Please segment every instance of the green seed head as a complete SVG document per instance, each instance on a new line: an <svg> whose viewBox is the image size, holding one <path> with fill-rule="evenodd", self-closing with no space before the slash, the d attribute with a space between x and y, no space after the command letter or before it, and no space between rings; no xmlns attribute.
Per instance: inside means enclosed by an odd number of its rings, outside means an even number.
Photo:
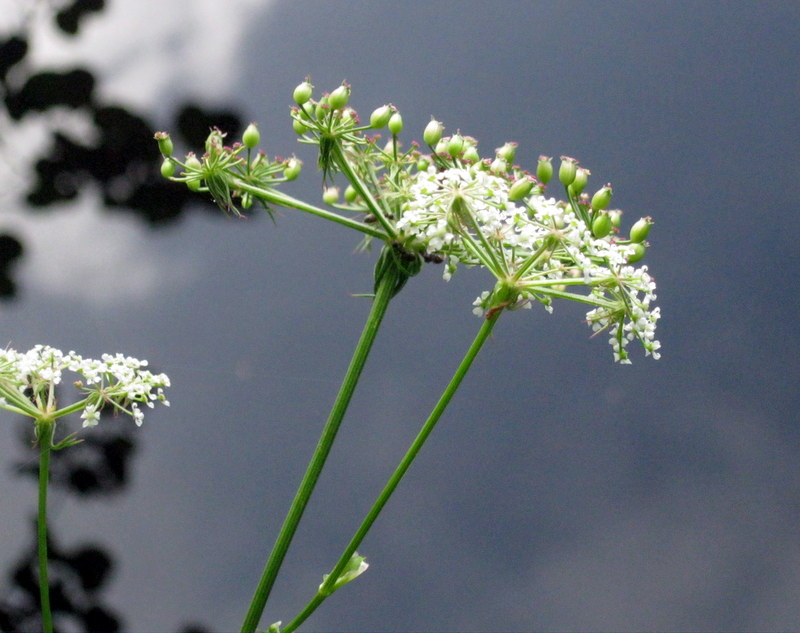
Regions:
<svg viewBox="0 0 800 633"><path fill-rule="evenodd" d="M611 233L613 226L612 221L608 213L604 211L599 211L594 219L592 223L592 233L596 239L605 237Z"/></svg>
<svg viewBox="0 0 800 633"><path fill-rule="evenodd" d="M628 258L628 263L634 263L642 259L646 252L646 248L644 244L640 243L633 244L634 250L632 254Z"/></svg>
<svg viewBox="0 0 800 633"><path fill-rule="evenodd" d="M449 153L451 157L455 158L457 156L463 151L464 147L464 138L459 133L455 133L449 140L447 144L447 153Z"/></svg>
<svg viewBox="0 0 800 633"><path fill-rule="evenodd" d="M335 110L343 108L349 103L350 87L346 84L342 84L331 93L328 98L331 109Z"/></svg>
<svg viewBox="0 0 800 633"><path fill-rule="evenodd" d="M160 170L161 174L164 178L169 178L174 175L175 166L171 159L166 157L162 163Z"/></svg>
<svg viewBox="0 0 800 633"><path fill-rule="evenodd" d="M430 122L427 125L423 133L423 140L428 146L433 147L441 140L444 128L442 123L432 118Z"/></svg>
<svg viewBox="0 0 800 633"><path fill-rule="evenodd" d="M509 200L514 201L520 200L529 195L535 183L530 177L521 177L515 181L509 190L508 196Z"/></svg>
<svg viewBox="0 0 800 633"><path fill-rule="evenodd" d="M302 167L302 162L295 158L291 158L286 162L286 166L284 169L284 177L289 181L296 179L299 175Z"/></svg>
<svg viewBox="0 0 800 633"><path fill-rule="evenodd" d="M324 190L323 195L323 200L326 204L333 205L338 201L339 197L339 187L329 187Z"/></svg>
<svg viewBox="0 0 800 633"><path fill-rule="evenodd" d="M592 197L590 206L594 211L603 210L609 205L613 194L611 184L609 183L597 191Z"/></svg>
<svg viewBox="0 0 800 633"><path fill-rule="evenodd" d="M506 142L504 145L496 150L496 156L500 158L510 165L514 163L515 154L518 143L514 142Z"/></svg>
<svg viewBox="0 0 800 633"><path fill-rule="evenodd" d="M570 190L574 196L578 196L582 193L588 182L588 176L592 173L587 169L578 167L573 181L570 185Z"/></svg>
<svg viewBox="0 0 800 633"><path fill-rule="evenodd" d="M374 110L370 117L370 127L374 129L381 129L387 125L392 114L392 108L388 105L384 105Z"/></svg>
<svg viewBox="0 0 800 633"><path fill-rule="evenodd" d="M299 105L302 105L309 101L313 92L313 86L307 79L297 86L294 91L293 96L294 101Z"/></svg>
<svg viewBox="0 0 800 633"><path fill-rule="evenodd" d="M258 144L260 140L260 134L255 123L250 123L245 130L243 134L242 141L245 146L249 149L255 148Z"/></svg>
<svg viewBox="0 0 800 633"><path fill-rule="evenodd" d="M559 179L564 186L568 186L572 184L576 177L578 164L576 160L566 156L562 156L559 171Z"/></svg>
<svg viewBox="0 0 800 633"><path fill-rule="evenodd" d="M653 222L649 216L640 219L632 226L630 233L630 240L635 243L642 243L648 235Z"/></svg>
<svg viewBox="0 0 800 633"><path fill-rule="evenodd" d="M156 132L154 137L157 141L159 149L163 156L167 157L171 156L174 150L173 144L169 135L167 132Z"/></svg>
<svg viewBox="0 0 800 633"><path fill-rule="evenodd" d="M536 177L541 183L546 184L552 179L553 174L552 157L540 156L537 164Z"/></svg>
<svg viewBox="0 0 800 633"><path fill-rule="evenodd" d="M403 128L403 121L401 116L399 112L395 111L391 116L388 122L388 127L390 131L393 135L399 135Z"/></svg>

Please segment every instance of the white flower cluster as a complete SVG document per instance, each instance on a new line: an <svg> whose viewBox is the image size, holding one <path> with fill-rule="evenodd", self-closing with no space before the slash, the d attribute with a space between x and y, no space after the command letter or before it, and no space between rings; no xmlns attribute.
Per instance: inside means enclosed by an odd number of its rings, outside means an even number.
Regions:
<svg viewBox="0 0 800 633"><path fill-rule="evenodd" d="M510 180L503 174L492 174L481 162L471 166L439 170L433 166L418 173L410 187L408 200L404 203L397 227L409 247L443 255L446 259L444 277L449 280L459 264L488 267L498 281L513 286L517 294L510 308L529 307L531 299L539 301L551 312L552 297L572 298L596 306L586 317L595 332L609 329L616 362L629 363L624 347L631 340L640 339L648 355L658 358L660 344L654 337L656 322L660 316L659 309L649 307L655 299L655 284L644 266L636 268L626 263L636 247L611 235L596 239L584 220L577 215L570 204L535 194L517 202L509 200ZM495 306L493 293L486 291L474 301L474 313L482 317ZM579 284L590 288L589 296L566 291Z"/></svg>
<svg viewBox="0 0 800 633"><path fill-rule="evenodd" d="M137 425L141 425L144 415L140 405L152 408L157 400L169 406L163 390L171 385L167 374L154 374L145 369L147 361L121 355L103 354L100 360L84 358L72 351L66 354L50 346L38 345L22 354L12 349L0 350L0 407L26 415L50 414L54 417L82 409L83 427L97 425L103 406L108 405L131 416ZM66 370L80 375L83 379L74 383L85 395L84 399L72 406L56 409L54 387L62 382L62 373Z"/></svg>

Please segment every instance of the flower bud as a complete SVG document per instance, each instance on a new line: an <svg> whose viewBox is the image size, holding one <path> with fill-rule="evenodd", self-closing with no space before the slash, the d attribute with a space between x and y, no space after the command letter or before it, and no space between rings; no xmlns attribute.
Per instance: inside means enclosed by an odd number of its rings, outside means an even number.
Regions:
<svg viewBox="0 0 800 633"><path fill-rule="evenodd" d="M564 186L569 186L575 179L578 164L576 160L570 157L562 156L559 172L559 179Z"/></svg>
<svg viewBox="0 0 800 633"><path fill-rule="evenodd" d="M459 133L455 133L449 140L447 144L447 152L450 156L454 158L459 155L462 151L464 147L464 139Z"/></svg>
<svg viewBox="0 0 800 633"><path fill-rule="evenodd" d="M536 175L537 179L543 184L547 184L552 179L553 171L552 161L551 157L540 156L537 164Z"/></svg>
<svg viewBox="0 0 800 633"><path fill-rule="evenodd" d="M159 150L163 156L167 157L171 156L174 150L173 144L169 135L167 132L156 132L154 137L158 144Z"/></svg>
<svg viewBox="0 0 800 633"><path fill-rule="evenodd" d="M170 178L174 173L175 166L170 158L165 158L162 164L160 169L161 175L165 178Z"/></svg>
<svg viewBox="0 0 800 633"><path fill-rule="evenodd" d="M627 262L630 263L634 263L640 260L644 257L646 250L645 245L641 243L636 243L632 245L634 248L633 253L628 257Z"/></svg>
<svg viewBox="0 0 800 633"><path fill-rule="evenodd" d="M434 147L440 140L442 136L444 128L442 123L432 118L430 122L427 125L423 133L423 141L429 146Z"/></svg>
<svg viewBox="0 0 800 633"><path fill-rule="evenodd" d="M610 183L596 191L592 198L590 205L592 210L596 211L605 209L611 201L612 195L612 188Z"/></svg>
<svg viewBox="0 0 800 633"><path fill-rule="evenodd" d="M286 161L286 165L284 169L284 177L289 181L296 179L300 173L302 166L302 162L295 158L291 158Z"/></svg>
<svg viewBox="0 0 800 633"><path fill-rule="evenodd" d="M370 117L370 127L376 129L380 129L386 126L392 114L392 108L388 105L384 105L374 110Z"/></svg>
<svg viewBox="0 0 800 633"><path fill-rule="evenodd" d="M295 88L293 95L293 99L298 105L302 105L309 101L313 92L313 86L307 79Z"/></svg>
<svg viewBox="0 0 800 633"><path fill-rule="evenodd" d="M250 123L245 130L242 137L242 142L246 148L251 149L255 148L258 144L260 140L260 134L255 123Z"/></svg>
<svg viewBox="0 0 800 633"><path fill-rule="evenodd" d="M402 118L399 112L395 111L391 116L388 122L388 127L394 136L398 134L403 130L403 123Z"/></svg>
<svg viewBox="0 0 800 633"><path fill-rule="evenodd" d="M652 219L648 216L640 219L632 226L630 233L630 241L636 243L640 243L644 241L649 233L651 227L653 223Z"/></svg>
<svg viewBox="0 0 800 633"><path fill-rule="evenodd" d="M331 205L335 204L339 198L339 187L329 187L324 190L322 198L325 203Z"/></svg>
<svg viewBox="0 0 800 633"><path fill-rule="evenodd" d="M604 211L599 211L592 222L592 233L595 238L603 238L610 234L613 228L612 221L608 213Z"/></svg>
<svg viewBox="0 0 800 633"><path fill-rule="evenodd" d="M350 87L346 84L342 84L332 92L329 94L328 101L331 109L335 110L340 109L346 106L349 100L350 92Z"/></svg>
<svg viewBox="0 0 800 633"><path fill-rule="evenodd" d="M508 165L513 164L515 156L516 147L519 145L515 142L507 142L500 148L496 149L496 156L505 161Z"/></svg>
<svg viewBox="0 0 800 633"><path fill-rule="evenodd" d="M523 177L516 180L510 188L509 190L508 197L510 201L515 201L520 200L529 195L535 183L530 177Z"/></svg>
<svg viewBox="0 0 800 633"><path fill-rule="evenodd" d="M590 171L584 168L578 167L573 182L569 185L572 195L579 196L583 191L588 181L588 176L590 175Z"/></svg>

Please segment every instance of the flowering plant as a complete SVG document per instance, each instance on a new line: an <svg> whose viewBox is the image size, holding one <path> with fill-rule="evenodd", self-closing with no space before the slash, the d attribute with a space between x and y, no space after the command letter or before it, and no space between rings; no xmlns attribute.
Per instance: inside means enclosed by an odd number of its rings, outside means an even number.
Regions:
<svg viewBox="0 0 800 633"><path fill-rule="evenodd" d="M31 418L34 422L34 435L40 450L39 481L38 526L37 531L42 619L43 631L52 631L53 627L49 596L47 540L47 492L51 451L62 449L80 442L75 432L54 443L56 422L59 418L82 410L83 428L98 425L101 411L107 407L118 413L129 415L140 427L145 416L141 405L152 409L156 401L170 406L163 389L171 384L166 374L154 374L144 368L148 365L147 361L116 354L104 354L100 360L84 358L72 351L66 353L49 346L37 345L29 351L21 353L11 349L0 350L0 408ZM56 391L66 370L83 377L73 383L83 398L59 408Z"/></svg>
<svg viewBox="0 0 800 633"><path fill-rule="evenodd" d="M629 365L628 343L639 341L647 355L658 358L660 345L654 334L661 311L655 306L655 283L642 261L652 221L648 216L637 221L625 237L621 232L622 211L607 209L613 196L610 184L599 188L591 197L584 192L590 173L571 158L562 157L557 174L565 199L555 199L549 188L555 172L550 157L541 156L533 172L514 165L516 143L508 142L489 156L481 157L476 140L459 132L445 137L443 124L433 118L423 131L424 152L416 142L404 151L398 138L404 128L401 114L392 104L376 108L364 124L349 104L351 86L344 84L314 100L312 84L307 79L295 88L290 118L301 143L317 145L325 209L279 192L278 186L299 176L302 164L297 158L271 159L257 148L261 136L255 124L248 125L240 141L226 146L224 132L212 129L201 156L191 153L179 161L168 133L155 133L163 158L161 174L196 191L209 193L224 212L238 217L257 201L270 213L272 204L307 212L362 233L361 249L369 249L374 241L382 244L375 268L371 310L316 449L272 549L241 629L255 631L286 553L332 445L389 302L425 264L443 264L443 278L448 281L459 268L485 268L493 277L492 285L475 299L472 312L482 319L481 327L439 400L347 546L308 604L285 626L275 621L270 631L293 631L333 592L368 569L358 547L426 441L502 313L539 304L552 313L554 299L576 300L589 306L586 318L594 334L607 331L615 361ZM388 143L367 132L388 129ZM336 184L341 177L346 183L343 194Z"/></svg>

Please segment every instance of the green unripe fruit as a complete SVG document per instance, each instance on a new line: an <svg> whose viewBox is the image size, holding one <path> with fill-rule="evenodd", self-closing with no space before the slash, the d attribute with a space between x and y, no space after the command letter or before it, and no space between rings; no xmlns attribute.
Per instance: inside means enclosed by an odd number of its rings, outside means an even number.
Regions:
<svg viewBox="0 0 800 633"><path fill-rule="evenodd" d="M536 172L536 177L541 183L546 184L552 179L553 173L553 168L551 160L552 157L540 156L538 160Z"/></svg>
<svg viewBox="0 0 800 633"><path fill-rule="evenodd" d="M423 141L429 146L434 147L441 140L444 128L442 123L432 118L430 122L427 125L423 133Z"/></svg>
<svg viewBox="0 0 800 633"><path fill-rule="evenodd" d="M498 157L490 163L490 170L492 173L499 174L507 172L508 168L508 164L502 158Z"/></svg>
<svg viewBox="0 0 800 633"><path fill-rule="evenodd" d="M592 197L590 205L593 210L597 211L605 209L610 203L612 196L612 188L610 183L599 189Z"/></svg>
<svg viewBox="0 0 800 633"><path fill-rule="evenodd" d="M301 121L297 119L293 119L292 125L294 130L298 135L302 135L308 130L308 126L307 126Z"/></svg>
<svg viewBox="0 0 800 633"><path fill-rule="evenodd" d="M251 149L255 148L258 144L260 140L260 134L255 123L250 123L245 130L242 137L242 142L246 148Z"/></svg>
<svg viewBox="0 0 800 633"><path fill-rule="evenodd" d="M418 171L425 171L430 167L430 162L427 157L423 156L418 159L416 163L416 167Z"/></svg>
<svg viewBox="0 0 800 633"><path fill-rule="evenodd" d="M168 133L164 132L156 132L154 137L157 141L159 149L163 156L167 157L171 156L174 150L173 144L170 137Z"/></svg>
<svg viewBox="0 0 800 633"><path fill-rule="evenodd" d="M347 203L353 203L359 195L356 190L352 185L348 185L344 193L344 197Z"/></svg>
<svg viewBox="0 0 800 633"><path fill-rule="evenodd" d="M588 177L590 174L589 170L579 167L576 171L575 177L573 181L570 185L570 190L574 196L580 195L588 182Z"/></svg>
<svg viewBox="0 0 800 633"><path fill-rule="evenodd" d="M515 142L507 142L501 147L496 150L496 157L503 159L508 165L513 164L515 156L516 147L519 145Z"/></svg>
<svg viewBox="0 0 800 633"><path fill-rule="evenodd" d="M284 169L284 177L289 181L296 179L299 175L302 167L302 162L295 158L291 158L286 162L286 166Z"/></svg>
<svg viewBox="0 0 800 633"><path fill-rule="evenodd" d="M335 204L339 198L339 191L338 187L329 187L324 190L322 198L325 203L331 205Z"/></svg>
<svg viewBox="0 0 800 633"><path fill-rule="evenodd" d="M165 158L161 165L160 169L161 175L165 178L170 178L174 174L175 166L173 162L169 158Z"/></svg>
<svg viewBox="0 0 800 633"><path fill-rule="evenodd" d="M392 108L388 105L384 105L374 110L370 117L370 127L376 129L381 129L387 125L392 114Z"/></svg>
<svg viewBox="0 0 800 633"><path fill-rule="evenodd" d="M577 160L562 155L559 171L559 179L564 186L568 186L572 184L575 179L577 171Z"/></svg>
<svg viewBox="0 0 800 633"><path fill-rule="evenodd" d="M194 153L190 153L185 160L185 165L187 169L186 175L190 175L198 172L202 170L202 164ZM193 179L186 182L188 188L192 191L197 192L201 187L201 179Z"/></svg>
<svg viewBox="0 0 800 633"><path fill-rule="evenodd" d="M350 86L343 84L330 93L328 100L331 109L340 109L346 106L349 100L350 92Z"/></svg>
<svg viewBox="0 0 800 633"><path fill-rule="evenodd" d="M463 152L462 156L462 160L472 163L476 163L480 161L480 157L475 146L471 145Z"/></svg>
<svg viewBox="0 0 800 633"><path fill-rule="evenodd" d="M628 263L634 263L640 260L644 257L646 250L645 244L640 243L633 244L634 250L632 254L627 259Z"/></svg>
<svg viewBox="0 0 800 633"><path fill-rule="evenodd" d="M612 210L608 212L612 222L613 228L619 228L621 221L622 215L622 211L617 209L618 210Z"/></svg>
<svg viewBox="0 0 800 633"><path fill-rule="evenodd" d="M450 138L447 144L447 152L450 156L454 158L460 154L464 148L464 137L457 133Z"/></svg>
<svg viewBox="0 0 800 633"><path fill-rule="evenodd" d="M246 192L242 195L241 201L241 205L243 209L250 209L253 204L253 197L250 193Z"/></svg>
<svg viewBox="0 0 800 633"><path fill-rule="evenodd" d="M592 233L595 238L603 238L611 233L613 226L612 221L608 213L600 210L592 222Z"/></svg>
<svg viewBox="0 0 800 633"><path fill-rule="evenodd" d="M635 243L640 243L644 241L648 235L651 227L653 223L651 218L649 216L640 219L632 226L630 233L630 240Z"/></svg>
<svg viewBox="0 0 800 633"><path fill-rule="evenodd" d="M388 122L388 127L393 135L398 135L402 131L403 127L403 123L402 118L399 112L395 111L391 116Z"/></svg>
<svg viewBox="0 0 800 633"><path fill-rule="evenodd" d="M307 79L296 87L293 93L293 99L298 105L302 105L309 101L313 92L313 86Z"/></svg>
<svg viewBox="0 0 800 633"><path fill-rule="evenodd" d="M510 201L515 201L520 200L529 195L535 183L533 180L527 177L523 177L515 181L509 190L508 197Z"/></svg>

